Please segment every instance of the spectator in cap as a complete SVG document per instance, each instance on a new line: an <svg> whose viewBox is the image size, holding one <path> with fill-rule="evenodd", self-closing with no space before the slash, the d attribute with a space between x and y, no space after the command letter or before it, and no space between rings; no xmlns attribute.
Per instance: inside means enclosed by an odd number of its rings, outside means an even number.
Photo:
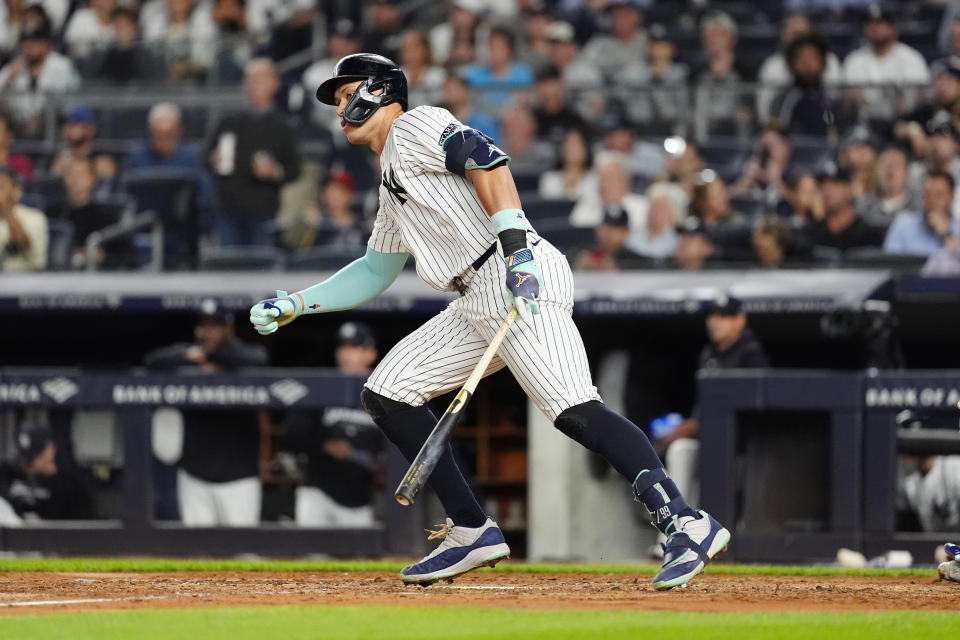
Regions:
<svg viewBox="0 0 960 640"><path fill-rule="evenodd" d="M493 138L497 144L501 143L501 132L500 127L496 120L484 112L476 109L469 84L458 73L449 73L446 77L443 87L443 94L441 105L452 113L457 120Z"/></svg>
<svg viewBox="0 0 960 640"><path fill-rule="evenodd" d="M816 36L807 35L796 38L788 47L785 55L793 80L792 86L784 88L772 101L769 112L763 112L762 115L775 122L781 130L788 134L820 137L830 140L835 140L838 116L838 108L835 100L825 86L824 73L826 68L827 52L825 43Z"/></svg>
<svg viewBox="0 0 960 640"><path fill-rule="evenodd" d="M346 250L351 249L361 252L369 235L369 231L358 212L355 200L356 187L353 178L347 171L341 169L331 173L322 182L319 195L319 202L307 207L304 215L306 226L296 246L321 246L338 247Z"/></svg>
<svg viewBox="0 0 960 640"><path fill-rule="evenodd" d="M717 257L716 249L706 227L700 219L694 216L688 216L677 228L678 237L677 246L673 258L676 268L687 271L697 271L712 265Z"/></svg>
<svg viewBox="0 0 960 640"><path fill-rule="evenodd" d="M626 105L628 113L644 135L669 135L677 133L686 112L688 100L687 84L688 70L686 65L676 61L677 46L668 38L666 29L661 24L654 24L648 29L649 41L646 62L635 62L622 70L616 83L611 88L611 93Z"/></svg>
<svg viewBox="0 0 960 640"><path fill-rule="evenodd" d="M0 106L0 166L8 166L19 174L21 178L30 181L33 177L34 171L32 163L27 156L10 152L10 146L14 138L14 125L10 113L5 109Z"/></svg>
<svg viewBox="0 0 960 640"><path fill-rule="evenodd" d="M739 299L727 294L721 294L706 304L705 326L708 339L699 356L698 370L729 369L764 369L771 365L763 347L749 327L747 316ZM699 494L699 402L688 418L668 420L659 430L651 423L654 446L661 452L668 472L684 495L693 495L695 500Z"/></svg>
<svg viewBox="0 0 960 640"><path fill-rule="evenodd" d="M42 133L42 116L46 106L46 94L61 94L74 91L80 87L80 78L70 59L54 51L51 25L42 10L38 7L43 16L42 22L24 28L20 34L19 54L0 70L0 90L10 93L7 103L21 133L28 137L36 137Z"/></svg>
<svg viewBox="0 0 960 640"><path fill-rule="evenodd" d="M738 32L737 25L729 15L721 11L713 11L706 14L701 21L701 37L705 61L693 72L692 77L696 87L696 109L706 117L711 133L724 134L733 134L742 129L752 116L752 100L748 100L747 92L742 91L739 85L752 79L754 72L736 56L736 47Z"/></svg>
<svg viewBox="0 0 960 640"><path fill-rule="evenodd" d="M530 88L534 82L534 75L529 66L515 59L515 39L511 30L503 25L491 28L487 42L487 58L485 63L469 65L464 71L464 78L473 89L477 90L477 96L483 103L496 110L501 109L511 100L514 92Z"/></svg>
<svg viewBox="0 0 960 640"><path fill-rule="evenodd" d="M582 252L576 259L575 265L576 269L611 271L640 268L650 266L651 261L628 248L626 243L631 233L629 216L622 206L615 204L608 204L604 208L602 221L595 228L596 243L593 248Z"/></svg>
<svg viewBox="0 0 960 640"><path fill-rule="evenodd" d="M605 155L618 157L627 169L630 175L652 179L662 172L666 159L666 155L663 144L656 141L638 139L638 126L630 119L628 108L617 100L611 99L606 110L598 123L602 138L602 144L598 144L595 151L598 158Z"/></svg>
<svg viewBox="0 0 960 640"><path fill-rule="evenodd" d="M825 213L824 218L811 223L807 230L812 244L845 250L857 247L878 247L882 244L884 232L882 228L871 227L858 216L853 204L850 171L832 164L820 170L818 177L823 198Z"/></svg>
<svg viewBox="0 0 960 640"><path fill-rule="evenodd" d="M599 113L603 102L602 94L596 90L603 88L603 77L599 69L584 55L580 54L580 48L576 40L574 27L566 21L555 21L550 24L546 31L549 63L557 69L562 79L565 90L574 95L573 103L580 114L588 118Z"/></svg>
<svg viewBox="0 0 960 640"><path fill-rule="evenodd" d="M289 412L282 424L284 449L298 453L303 479L295 493L295 518L298 525L304 527L369 527L374 525L373 494L375 486L382 484L382 463L383 439L381 433L367 413L362 408L330 406L319 410ZM341 375L367 377L378 358L375 336L369 326L359 322L346 322L338 330L335 357L337 370Z"/></svg>
<svg viewBox="0 0 960 640"><path fill-rule="evenodd" d="M177 476L177 492L180 515L185 526L256 526L260 520L261 488L259 476L260 426L263 422L263 415L248 409L192 409L174 412L183 431L182 451ZM266 366L268 362L266 347L245 343L235 336L232 313L213 299L206 299L199 306L193 342L175 344L150 351L145 357L144 364L151 369L194 371L209 373L235 370L245 367Z"/></svg>
<svg viewBox="0 0 960 640"><path fill-rule="evenodd" d="M400 39L399 62L408 82L408 99L410 109L423 105L433 105L437 103L441 95L446 74L443 68L433 64L429 40L424 32L417 29L412 29L403 33Z"/></svg>
<svg viewBox="0 0 960 640"><path fill-rule="evenodd" d="M666 183L654 183L646 192L650 203L645 225L633 231L627 241L627 247L641 256L657 260L666 260L675 254L678 240L676 226L683 217L675 195Z"/></svg>
<svg viewBox="0 0 960 640"><path fill-rule="evenodd" d="M758 82L761 86L757 96L757 113L762 116L771 113L771 107L775 96L795 82L795 74L791 69L788 52L792 43L799 38L812 35L814 31L809 17L803 11L792 11L784 16L781 23L781 34L780 49L768 57L762 64L758 73ZM840 59L832 52L825 50L825 58L821 76L823 85L829 87L839 85L844 81Z"/></svg>
<svg viewBox="0 0 960 640"><path fill-rule="evenodd" d="M60 519L86 519L93 516L88 481L78 472L67 447L62 449L56 445L53 431L45 423L26 421L20 425L15 437L16 459L6 463L0 463L0 526L19 526L25 521Z"/></svg>
<svg viewBox="0 0 960 640"><path fill-rule="evenodd" d="M861 198L873 192L877 186L876 166L880 144L877 137L870 128L865 125L857 125L850 130L841 142L838 155L840 164L849 170L851 177L851 186L858 205Z"/></svg>
<svg viewBox="0 0 960 640"><path fill-rule="evenodd" d="M594 35L587 43L583 51L585 58L597 68L608 81L614 81L622 69L645 59L647 51L647 37L643 27L643 14L639 2L628 0L616 0L608 3L609 11L608 15L611 34Z"/></svg>
<svg viewBox="0 0 960 640"><path fill-rule="evenodd" d="M847 99L860 108L861 115L870 119L892 121L896 114L912 108L918 96L918 86L929 82L930 74L925 60L919 52L898 40L899 31L892 13L878 5L871 5L866 13L864 31L869 43L850 53L844 61L844 81L849 85L886 85L851 89L847 93Z"/></svg>
<svg viewBox="0 0 960 640"><path fill-rule="evenodd" d="M960 132L949 117L939 116L928 122L926 128L927 134L924 154L918 157L911 163L908 190L915 201L921 201L924 188L924 181L927 174L932 171L942 171L950 174L956 183L960 176ZM955 202L954 212L957 216L959 202Z"/></svg>
<svg viewBox="0 0 960 640"><path fill-rule="evenodd" d="M889 146L880 153L877 162L877 185L874 191L860 198L857 205L861 215L872 224L887 226L898 214L910 211L915 211L920 207L908 189L909 181L909 160L907 154L901 147Z"/></svg>
<svg viewBox="0 0 960 640"><path fill-rule="evenodd" d="M554 148L549 144L537 138L537 125L533 113L529 108L519 105L513 105L502 112L500 119L500 126L502 138L497 143L510 157L511 169L518 173L529 172L541 172L543 168L552 165L556 157Z"/></svg>
<svg viewBox="0 0 960 640"><path fill-rule="evenodd" d="M595 227L600 224L609 206L615 205L626 212L630 230L640 229L645 225L649 203L645 196L631 192L631 183L629 174L620 155L607 154L597 160L597 188L595 192L586 192L579 198L570 214L570 224L575 227Z"/></svg>
<svg viewBox="0 0 960 640"><path fill-rule="evenodd" d="M597 177L593 167L593 156L589 139L585 130L580 128L570 128L565 134L559 151L557 164L554 169L543 173L539 181L539 194L542 199L578 201L585 193L595 193L597 188Z"/></svg>
<svg viewBox="0 0 960 640"><path fill-rule="evenodd" d="M77 104L68 108L63 112L60 130L62 145L60 152L56 155L50 167L50 173L57 174L63 174L68 164L76 159L90 159L93 154L97 128L95 114L89 106L82 104Z"/></svg>
<svg viewBox="0 0 960 640"><path fill-rule="evenodd" d="M17 271L40 271L46 268L47 262L48 234L47 218L43 212L19 203L22 191L19 174L8 166L0 166L0 270L12 272Z"/></svg>
<svg viewBox="0 0 960 640"><path fill-rule="evenodd" d="M73 12L67 23L63 38L71 58L75 59L84 57L90 54L94 48L107 46L114 41L115 35L113 20L113 13L117 6L117 0L89 0L86 7L79 8Z"/></svg>
<svg viewBox="0 0 960 640"><path fill-rule="evenodd" d="M558 69L552 65L548 65L541 68L536 75L536 106L533 111L537 123L538 137L552 145L555 149L559 149L567 132L572 129L586 129L586 123L579 113L567 103L567 94L562 77Z"/></svg>
<svg viewBox="0 0 960 640"><path fill-rule="evenodd" d="M919 213L900 213L889 227L883 246L885 252L893 254L904 254L930 256L942 248L955 248L958 229L958 220L952 215L955 186L954 178L948 173L940 171L930 171L925 178L923 196L923 211Z"/></svg>

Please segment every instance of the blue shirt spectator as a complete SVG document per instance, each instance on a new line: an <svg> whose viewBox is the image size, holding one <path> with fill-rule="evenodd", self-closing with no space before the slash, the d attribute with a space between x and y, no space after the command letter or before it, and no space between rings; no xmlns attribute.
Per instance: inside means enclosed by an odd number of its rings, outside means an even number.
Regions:
<svg viewBox="0 0 960 640"><path fill-rule="evenodd" d="M490 32L488 42L488 63L483 65L478 64L467 67L464 73L464 78L471 87L480 91L482 102L492 107L501 107L510 101L513 91L531 88L534 81L534 73L527 65L514 59L514 43L512 33L504 28L493 28Z"/></svg>
<svg viewBox="0 0 960 640"><path fill-rule="evenodd" d="M180 108L171 103L159 103L153 106L148 115L149 139L133 151L126 159L125 170L134 170L148 168L167 168L188 169L195 172L199 179L197 198L198 209L203 212L209 212L213 206L213 194L212 181L207 171L199 146L181 143L182 128Z"/></svg>
<svg viewBox="0 0 960 640"><path fill-rule="evenodd" d="M949 173L938 171L931 171L924 182L924 211L920 213L904 213L897 216L889 229L884 242L884 251L888 253L930 256L945 246L951 246L956 242L955 238L958 231L958 222L952 215L954 184L953 178Z"/></svg>

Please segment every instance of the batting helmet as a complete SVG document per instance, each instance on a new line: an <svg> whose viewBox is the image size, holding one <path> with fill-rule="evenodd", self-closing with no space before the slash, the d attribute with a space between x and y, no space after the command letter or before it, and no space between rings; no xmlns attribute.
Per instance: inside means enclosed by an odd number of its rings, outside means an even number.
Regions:
<svg viewBox="0 0 960 640"><path fill-rule="evenodd" d="M346 122L355 125L361 124L370 118L378 108L396 101L406 110L408 105L407 94L407 81L402 71L392 60L379 55L367 53L348 55L337 62L333 77L323 82L319 87L316 94L318 100L322 103L335 106L334 93L341 84L352 81L363 80L344 109L343 117ZM373 92L378 89L383 91L376 96Z"/></svg>

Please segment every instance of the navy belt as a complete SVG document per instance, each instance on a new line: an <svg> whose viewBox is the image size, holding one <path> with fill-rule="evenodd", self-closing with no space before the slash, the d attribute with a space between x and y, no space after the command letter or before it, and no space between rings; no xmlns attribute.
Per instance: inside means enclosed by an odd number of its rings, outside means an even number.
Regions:
<svg viewBox="0 0 960 640"><path fill-rule="evenodd" d="M497 243L493 243L485 252L472 262L471 267L476 273L496 251L497 247ZM466 295L468 288L462 277L459 275L451 279L450 288L458 293L462 296Z"/></svg>

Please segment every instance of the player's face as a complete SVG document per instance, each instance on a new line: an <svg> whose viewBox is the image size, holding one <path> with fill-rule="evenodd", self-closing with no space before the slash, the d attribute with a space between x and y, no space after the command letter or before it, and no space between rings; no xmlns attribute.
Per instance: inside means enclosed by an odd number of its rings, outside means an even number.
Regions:
<svg viewBox="0 0 960 640"><path fill-rule="evenodd" d="M346 122L343 117L344 110L357 89L364 82L361 80L344 83L335 90L334 97L337 107L337 114L340 118L342 128L349 142L356 144L362 144L366 143L366 136L363 134L370 128L371 122L377 116L376 112L369 120L360 125L354 125Z"/></svg>

